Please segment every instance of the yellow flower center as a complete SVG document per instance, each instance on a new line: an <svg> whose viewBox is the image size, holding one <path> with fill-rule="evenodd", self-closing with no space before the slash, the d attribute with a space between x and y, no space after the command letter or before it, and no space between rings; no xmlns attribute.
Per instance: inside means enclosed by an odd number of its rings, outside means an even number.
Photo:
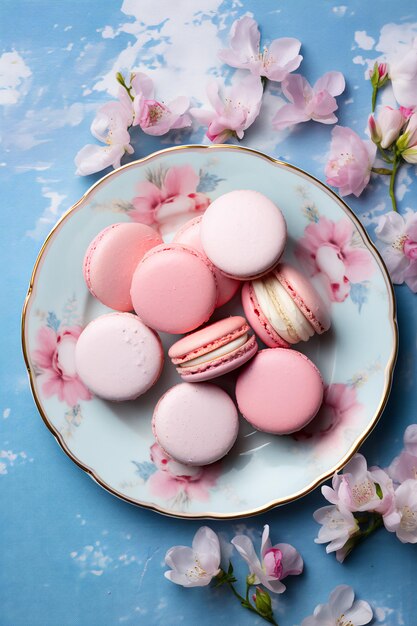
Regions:
<svg viewBox="0 0 417 626"><path fill-rule="evenodd" d="M352 489L352 494L355 505L359 507L365 504L371 500L375 492L373 484L370 480L366 480L361 483L355 484Z"/></svg>
<svg viewBox="0 0 417 626"><path fill-rule="evenodd" d="M207 573L201 565L201 564L197 556L195 556L195 566L188 570L188 571L186 575L191 581L195 581L208 575L207 574Z"/></svg>
<svg viewBox="0 0 417 626"><path fill-rule="evenodd" d="M402 529L409 532L414 532L417 528L417 512L412 510L409 506L404 506L402 509L402 514L401 521L400 525Z"/></svg>

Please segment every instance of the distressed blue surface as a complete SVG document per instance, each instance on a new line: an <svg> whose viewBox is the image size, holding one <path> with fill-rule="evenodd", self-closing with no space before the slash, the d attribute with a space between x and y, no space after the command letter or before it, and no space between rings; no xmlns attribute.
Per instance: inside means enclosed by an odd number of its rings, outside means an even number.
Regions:
<svg viewBox="0 0 417 626"><path fill-rule="evenodd" d="M74 176L73 158L78 149L90 141L89 128L96 107L110 98L106 91L99 91L101 77L112 69L120 54L143 38L133 65L160 71L165 84L158 83L159 95L169 88L189 96L190 72L196 72L195 88L201 93L208 74L217 74L216 48L206 50L218 31L218 48L233 20L249 10L259 22L265 39L292 35L302 40L304 60L300 70L312 82L325 71L336 69L344 72L349 86L340 101L340 121L363 134L370 104L370 86L364 79L364 60L388 51L392 41L417 30L417 8L414 0L336 3L322 0L316 2L267 0L238 2L214 0L197 3L158 1L127 2L107 1L14 1L1 4L1 53L16 51L32 73L17 84L17 102L0 107L4 116L0 179L2 193L0 262L3 266L1 356L0 448L17 456L0 459L1 510L0 625L7 626L108 626L118 624L260 624L240 608L227 589L181 589L163 579L165 549L175 544L189 544L200 523L165 518L118 501L96 485L63 454L40 419L30 393L20 348L20 313L32 268L44 237L61 213L73 204L99 175L87 179ZM342 566L313 541L318 529L311 513L325 502L318 491L297 502L253 519L209 524L229 541L237 530L251 533L258 539L263 523L270 523L272 540L293 543L305 558L305 574L289 581L287 593L278 598L276 613L282 626L295 626L320 602L324 602L336 584L348 583L376 609L376 624L388 626L416 626L417 546L403 545L392 535L381 530L364 544ZM393 391L381 421L362 449L370 463L387 464L401 447L404 428L416 420L416 339L417 299L404 286L396 289L400 335L400 351ZM301 125L286 138L256 124L247 134L243 143L286 159L324 180L324 156L329 145L330 129L317 124ZM350 199L350 204L373 234L376 215L389 209L385 184L378 179L360 199ZM136 158L175 142L201 142L203 130L192 133L156 139L142 136L136 138ZM177 59L174 50L186 21L200 28L201 56L195 48ZM415 171L404 169L400 210L417 209ZM382 50L359 48L354 35L364 30ZM382 28L391 23L399 25L393 34L380 40ZM161 55L161 42L166 42L171 53ZM235 556L234 561L243 577L245 570ZM365 294L354 293L358 307ZM226 68L219 68L223 77L231 74ZM140 19L131 16L133 6ZM172 82L166 84L172 66Z"/></svg>

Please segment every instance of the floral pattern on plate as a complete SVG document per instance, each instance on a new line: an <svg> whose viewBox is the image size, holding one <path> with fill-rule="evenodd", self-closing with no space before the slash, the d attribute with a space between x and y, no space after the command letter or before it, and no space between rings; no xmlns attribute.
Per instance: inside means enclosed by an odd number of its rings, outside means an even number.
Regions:
<svg viewBox="0 0 417 626"><path fill-rule="evenodd" d="M98 182L56 227L43 248L36 269L24 312L24 350L31 376L31 383L43 418L67 454L112 493L132 502L169 514L190 517L238 517L281 504L310 491L347 461L374 426L388 396L397 347L393 293L383 264L356 218L336 195L307 174L248 149L231 146L186 146L163 151L119 169ZM90 240L103 228L116 221L143 220L158 229L169 242L178 227L193 216L201 214L213 199L235 188L254 188L272 197L285 213L289 237L284 259L305 268L313 283L325 290L331 303L332 329L324 335L314 337L298 348L318 364L326 384L325 404L316 420L297 436L277 437L256 431L242 419L237 444L222 462L203 468L188 468L169 459L154 441L151 428L152 410L161 395L171 386L181 381L168 360L158 384L137 400L129 403L109 403L91 395L75 374L73 351L80 330L93 318L109 310L90 296L82 276L82 260ZM219 316L242 313L237 297L215 314ZM235 373L220 381L232 395ZM177 337L161 335L165 351Z"/></svg>

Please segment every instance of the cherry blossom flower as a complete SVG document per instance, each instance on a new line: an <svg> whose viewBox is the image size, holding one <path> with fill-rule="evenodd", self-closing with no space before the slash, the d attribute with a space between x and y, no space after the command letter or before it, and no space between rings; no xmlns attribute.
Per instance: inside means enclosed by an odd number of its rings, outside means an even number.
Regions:
<svg viewBox="0 0 417 626"><path fill-rule="evenodd" d="M313 614L302 621L301 626L362 626L369 623L373 617L373 612L370 606L366 601L360 600L355 600L354 591L350 586L344 585L339 585L334 589L330 595L328 604L319 604L315 609Z"/></svg>
<svg viewBox="0 0 417 626"><path fill-rule="evenodd" d="M207 501L210 496L210 489L215 486L217 480L220 474L220 467L218 464L202 467L184 465L170 458L156 442L151 448L151 459L158 469L148 479L148 483L149 489L152 494L165 500L171 499Z"/></svg>
<svg viewBox="0 0 417 626"><path fill-rule="evenodd" d="M282 38L273 40L268 48L264 47L263 53L260 49L260 34L257 22L252 18L245 16L233 22L230 33L230 48L219 51L219 58L226 64L232 67L249 70L254 76L264 76L273 81L282 81L291 72L295 71L299 66L303 58L299 53L301 46L301 42L293 38Z"/></svg>
<svg viewBox="0 0 417 626"><path fill-rule="evenodd" d="M282 83L283 93L292 104L286 104L279 109L272 120L273 127L277 130L281 130L295 124L312 120L325 124L332 124L338 121L334 113L338 107L335 97L341 94L345 88L345 81L343 75L339 72L334 71L325 74L317 80L313 88L302 75L289 75Z"/></svg>
<svg viewBox="0 0 417 626"><path fill-rule="evenodd" d="M184 546L174 546L167 551L165 558L166 565L172 569L164 573L165 577L173 583L187 587L196 587L207 586L211 581L220 571L220 546L218 537L216 533L208 527L202 526L196 533L193 539L192 547Z"/></svg>
<svg viewBox="0 0 417 626"><path fill-rule="evenodd" d="M322 526L314 543L322 544L327 543L326 550L327 553L336 552L336 557L339 562L343 562L347 552L343 550L349 539L359 531L359 526L357 521L352 512L342 507L333 505L320 508L314 512L313 517Z"/></svg>
<svg viewBox="0 0 417 626"><path fill-rule="evenodd" d="M200 124L209 126L206 134L210 141L218 143L224 142L234 135L239 139L243 138L245 130L250 127L259 114L263 91L261 80L258 76L250 75L239 82L234 84L230 87L221 88L220 84L214 79L207 84L207 96L214 110L210 111L202 108L193 108L189 110L191 114Z"/></svg>
<svg viewBox="0 0 417 626"><path fill-rule="evenodd" d="M391 81L392 87L396 101L401 105L405 107L415 107L417 104L417 38L414 39L412 47L403 55L389 64L389 74Z"/></svg>
<svg viewBox="0 0 417 626"><path fill-rule="evenodd" d="M388 473L394 482L401 483L410 478L417 480L417 424L413 424L408 426L404 434L404 449L391 463L387 470Z"/></svg>
<svg viewBox="0 0 417 626"><path fill-rule="evenodd" d="M408 120L403 133L399 138L396 145L401 154L402 158L408 162L413 164L417 164L417 113L412 113Z"/></svg>
<svg viewBox="0 0 417 626"><path fill-rule="evenodd" d="M352 129L340 126L336 126L332 132L332 139L330 149L330 157L325 168L326 180L327 184L339 188L339 192L342 197L351 194L359 197L370 180L371 170L376 154L376 145L372 142L362 140Z"/></svg>
<svg viewBox="0 0 417 626"><path fill-rule="evenodd" d="M131 77L130 86L125 85L123 80L119 96L125 103L130 99L130 104L133 110L133 126L139 125L146 134L157 136L163 135L172 129L177 129L187 127L191 125L191 119L187 112L189 108L190 102L189 98L181 96L173 100L167 104L159 101L154 98L154 85L152 79L144 73L140 72L134 72Z"/></svg>
<svg viewBox="0 0 417 626"><path fill-rule="evenodd" d="M303 236L298 242L295 253L310 275L319 275L327 289L330 299L336 302L344 302L350 291L351 283L357 283L369 279L374 271L374 267L369 252L353 243L354 226L348 218L334 222L325 217L320 217L318 221L309 224L306 228Z"/></svg>
<svg viewBox="0 0 417 626"><path fill-rule="evenodd" d="M61 402L65 402L71 407L75 405L81 400L90 400L92 396L90 392L80 380L75 370L75 345L82 330L81 326L61 327L57 332L49 327L43 327L38 331L37 340L38 346L34 353L34 361L40 372L38 379L44 395L48 398L56 395Z"/></svg>
<svg viewBox="0 0 417 626"><path fill-rule="evenodd" d="M393 498L393 487L391 479L385 471L377 467L368 468L365 456L356 453L345 467L342 475L335 473L332 482L332 488L325 485L321 490L324 497L332 504L338 505L339 509L353 512L374 511L383 514L387 512L392 504Z"/></svg>
<svg viewBox="0 0 417 626"><path fill-rule="evenodd" d="M265 524L263 532L261 547L261 559L259 559L255 551L253 543L246 535L238 535L233 538L231 542L248 565L251 573L254 577L253 584L263 584L266 588L275 593L283 593L287 587L280 581L290 575L299 575L303 570L303 562L302 558L295 548L289 544L277 544L273 546L269 538L269 526Z"/></svg>
<svg viewBox="0 0 417 626"><path fill-rule="evenodd" d="M153 182L149 180L138 183L136 190L137 195L132 200L133 209L129 211L130 219L150 225L156 224L161 231L173 229L183 222L204 212L211 201L207 195L196 191L200 180L199 176L189 164L180 166L174 166L156 176L151 177Z"/></svg>
<svg viewBox="0 0 417 626"><path fill-rule="evenodd" d="M130 136L127 128L131 125L133 116L122 103L115 101L107 103L100 108L91 126L91 131L94 137L106 145L102 146L94 144L88 144L81 149L77 154L75 158L76 172L79 175L85 176L105 169L110 166L114 168L120 167L121 159L125 153L132 154L134 150L130 144Z"/></svg>
<svg viewBox="0 0 417 626"><path fill-rule="evenodd" d="M369 71L369 76L373 84L379 88L387 81L388 77L388 63L381 63L375 62L373 69Z"/></svg>
<svg viewBox="0 0 417 626"><path fill-rule="evenodd" d="M406 122L406 119L400 109L394 109L389 106L385 106L378 113L377 120L372 114L369 118L368 124L370 131L372 141L384 149L388 148L396 141L400 134L401 130Z"/></svg>
<svg viewBox="0 0 417 626"><path fill-rule="evenodd" d="M376 236L383 244L381 252L392 280L396 284L402 284L404 281L413 292L417 293L417 213L408 213L405 217L392 210L381 217L375 231Z"/></svg>
<svg viewBox="0 0 417 626"><path fill-rule="evenodd" d="M417 543L417 479L406 479L395 491L394 503L391 510L383 516L385 528L390 532L395 532L398 539L403 543Z"/></svg>

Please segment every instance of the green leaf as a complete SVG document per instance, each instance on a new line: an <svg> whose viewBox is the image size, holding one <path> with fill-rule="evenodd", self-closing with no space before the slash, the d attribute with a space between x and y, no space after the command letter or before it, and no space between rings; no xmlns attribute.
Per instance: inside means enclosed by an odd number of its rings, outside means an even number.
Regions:
<svg viewBox="0 0 417 626"><path fill-rule="evenodd" d="M376 494L381 501L383 498L383 494L381 486L377 483L375 483Z"/></svg>
<svg viewBox="0 0 417 626"><path fill-rule="evenodd" d="M374 88L378 86L379 79L378 62L375 62L370 78L371 84Z"/></svg>
<svg viewBox="0 0 417 626"><path fill-rule="evenodd" d="M232 575L234 570L233 571L233 566L231 561L229 561L229 565L227 573L229 574L227 575Z"/></svg>

